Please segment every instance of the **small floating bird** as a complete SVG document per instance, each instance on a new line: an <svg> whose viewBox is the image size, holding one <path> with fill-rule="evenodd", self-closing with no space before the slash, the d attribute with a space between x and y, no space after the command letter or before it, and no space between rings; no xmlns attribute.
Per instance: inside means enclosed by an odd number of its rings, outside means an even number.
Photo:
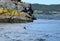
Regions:
<svg viewBox="0 0 60 41"><path fill-rule="evenodd" d="M26 27L23 28L26 30Z"/></svg>

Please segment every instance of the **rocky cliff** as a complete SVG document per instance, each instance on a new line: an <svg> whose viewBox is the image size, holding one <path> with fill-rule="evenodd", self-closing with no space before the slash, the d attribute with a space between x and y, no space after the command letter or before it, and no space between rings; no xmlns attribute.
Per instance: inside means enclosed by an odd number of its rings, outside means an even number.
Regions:
<svg viewBox="0 0 60 41"><path fill-rule="evenodd" d="M33 11L31 8L31 4L23 2L20 1L22 0L18 1L20 0L0 0L0 22L19 22L18 23L22 21L20 20L24 20L21 22L28 21L33 21L34 18ZM2 20L3 20L4 21L2 21ZM18 20L19 20L20 21L18 21Z"/></svg>

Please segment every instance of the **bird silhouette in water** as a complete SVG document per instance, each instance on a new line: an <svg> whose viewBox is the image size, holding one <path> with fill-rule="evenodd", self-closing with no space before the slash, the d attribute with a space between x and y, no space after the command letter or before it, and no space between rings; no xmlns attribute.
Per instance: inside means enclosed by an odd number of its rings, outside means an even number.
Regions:
<svg viewBox="0 0 60 41"><path fill-rule="evenodd" d="M26 30L26 27L23 28Z"/></svg>

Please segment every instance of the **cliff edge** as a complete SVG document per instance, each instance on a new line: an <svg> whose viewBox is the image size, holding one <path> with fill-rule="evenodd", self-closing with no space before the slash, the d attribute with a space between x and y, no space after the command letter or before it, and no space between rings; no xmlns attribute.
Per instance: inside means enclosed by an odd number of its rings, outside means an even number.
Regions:
<svg viewBox="0 0 60 41"><path fill-rule="evenodd" d="M20 0L0 0L0 23L3 23L1 22L6 23L6 22L9 23L11 22L15 23L28 22L30 22L34 20L35 19L36 19L34 15L33 16L33 11L31 7L31 4L23 2Z"/></svg>

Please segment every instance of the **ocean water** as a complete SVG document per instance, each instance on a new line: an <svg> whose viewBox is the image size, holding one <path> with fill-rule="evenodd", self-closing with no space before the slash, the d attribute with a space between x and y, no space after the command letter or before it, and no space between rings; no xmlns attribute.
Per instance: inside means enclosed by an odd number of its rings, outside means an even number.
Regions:
<svg viewBox="0 0 60 41"><path fill-rule="evenodd" d="M34 20L34 22L28 23L12 23L14 24L8 23L3 23L5 24L1 23L0 24L0 41L60 41L60 20L53 20L41 19L37 19L39 20ZM26 27L26 29L23 28Z"/></svg>
<svg viewBox="0 0 60 41"><path fill-rule="evenodd" d="M56 20L60 20L60 14L50 14L52 15L46 14L35 14L36 18L39 19L50 19L48 20L52 19Z"/></svg>

